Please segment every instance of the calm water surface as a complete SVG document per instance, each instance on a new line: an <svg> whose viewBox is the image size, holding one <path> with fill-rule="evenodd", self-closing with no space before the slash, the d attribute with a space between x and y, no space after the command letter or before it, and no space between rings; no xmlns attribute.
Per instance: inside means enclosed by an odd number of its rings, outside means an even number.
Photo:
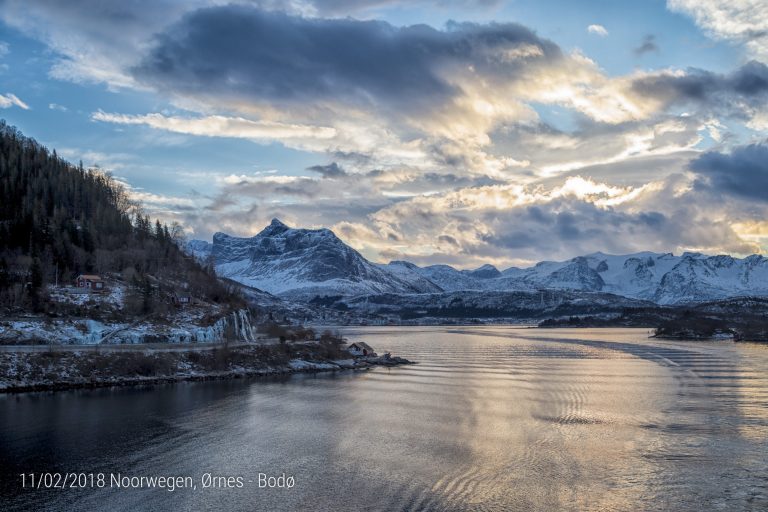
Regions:
<svg viewBox="0 0 768 512"><path fill-rule="evenodd" d="M345 331L349 337L421 362L415 366L282 379L195 383L150 388L0 395L0 510L321 510L768 510L768 346L722 342L674 342L648 339L645 329L543 330L502 327L473 328L364 328ZM22 490L18 473L47 471L119 472L126 476L191 475L198 484L198 490ZM200 489L200 477L205 473L245 477L243 489ZM294 475L294 489L258 489L258 473Z"/></svg>

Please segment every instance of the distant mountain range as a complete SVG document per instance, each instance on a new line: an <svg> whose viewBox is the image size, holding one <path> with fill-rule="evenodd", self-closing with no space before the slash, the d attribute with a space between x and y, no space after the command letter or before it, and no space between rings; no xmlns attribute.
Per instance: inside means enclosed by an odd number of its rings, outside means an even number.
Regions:
<svg viewBox="0 0 768 512"><path fill-rule="evenodd" d="M606 304L607 297L614 296L617 304L674 305L703 302L741 296L768 296L768 259L756 254L739 260L730 256L711 256L687 252L679 256L647 252L625 255L609 255L598 252L560 262L544 261L528 268L512 267L501 271L489 264L473 270L459 270L446 265L419 266L405 261L394 261L387 264L372 263L342 241L329 229L294 229L275 219L262 232L251 238L240 238L221 233L215 233L212 243L196 240L189 242L186 248L199 259L212 258L218 275L291 301L304 303L342 301L349 306L374 303L386 296L389 303L406 303L415 308L419 302L436 304L468 296L474 303L495 297L507 309L509 300L525 296L532 307L544 291L572 301L586 300Z"/></svg>

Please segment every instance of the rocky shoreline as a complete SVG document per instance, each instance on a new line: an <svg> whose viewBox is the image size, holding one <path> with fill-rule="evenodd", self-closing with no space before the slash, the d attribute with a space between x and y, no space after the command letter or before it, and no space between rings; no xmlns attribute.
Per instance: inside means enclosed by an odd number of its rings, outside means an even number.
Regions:
<svg viewBox="0 0 768 512"><path fill-rule="evenodd" d="M154 385L191 381L278 377L294 374L345 371L363 371L382 366L390 367L415 363L401 357L348 357L344 359L323 357L312 343L288 346L266 346L260 345L232 348L225 347L204 351L191 350L178 352L129 352L95 353L91 351L52 352L0 352L0 393L14 393Z"/></svg>

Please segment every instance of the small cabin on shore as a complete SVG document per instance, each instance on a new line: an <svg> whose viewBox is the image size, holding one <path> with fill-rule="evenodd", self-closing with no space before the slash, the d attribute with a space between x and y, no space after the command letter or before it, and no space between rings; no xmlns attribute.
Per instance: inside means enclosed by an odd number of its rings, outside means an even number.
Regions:
<svg viewBox="0 0 768 512"><path fill-rule="evenodd" d="M374 349L369 345L363 342L356 342L349 345L347 349L349 353L355 356L376 356Z"/></svg>
<svg viewBox="0 0 768 512"><path fill-rule="evenodd" d="M190 295L185 293L174 293L171 297L172 303L177 306L182 307L190 305L192 303L192 299Z"/></svg>
<svg viewBox="0 0 768 512"><path fill-rule="evenodd" d="M90 291L100 291L105 288L105 284L100 276L96 275L80 274L82 275L78 275L75 281L76 287L81 288L87 289Z"/></svg>

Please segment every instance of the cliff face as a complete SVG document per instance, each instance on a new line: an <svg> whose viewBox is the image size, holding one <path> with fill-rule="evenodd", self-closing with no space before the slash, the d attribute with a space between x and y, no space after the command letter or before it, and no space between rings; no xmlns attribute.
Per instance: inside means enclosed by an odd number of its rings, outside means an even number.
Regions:
<svg viewBox="0 0 768 512"><path fill-rule="evenodd" d="M57 319L27 318L15 320L0 321L0 344L13 345L44 344L102 344L106 345L123 344L158 343L184 344L234 342L255 342L258 336L251 314L245 308L232 311L219 313L218 318L210 324L201 317L196 318L193 314L176 315L161 319L149 319L132 322L114 322L75 318Z"/></svg>
<svg viewBox="0 0 768 512"><path fill-rule="evenodd" d="M198 342L213 343L227 341L235 341L252 342L256 341L257 337L256 329L253 325L250 313L246 310L241 309L224 316L217 321L212 326L193 329L191 334L187 339L183 336L177 336L168 341L181 343L188 342L193 343Z"/></svg>

